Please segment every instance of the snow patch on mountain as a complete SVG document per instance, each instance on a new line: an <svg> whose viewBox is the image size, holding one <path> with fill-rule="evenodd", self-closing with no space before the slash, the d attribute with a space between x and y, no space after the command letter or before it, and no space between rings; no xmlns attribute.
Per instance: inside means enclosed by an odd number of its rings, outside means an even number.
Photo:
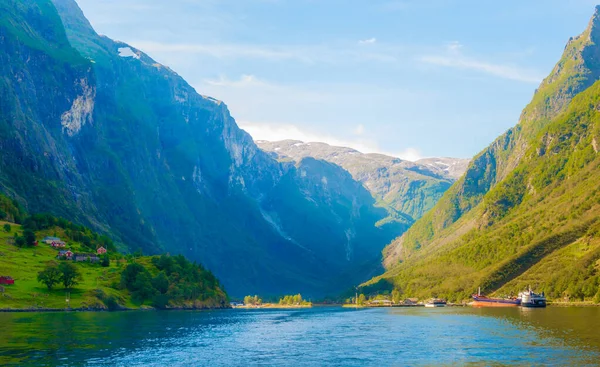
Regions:
<svg viewBox="0 0 600 367"><path fill-rule="evenodd" d="M124 58L128 58L132 57L135 59L140 59L140 56L136 53L129 47L119 47L118 50L119 56L123 57Z"/></svg>

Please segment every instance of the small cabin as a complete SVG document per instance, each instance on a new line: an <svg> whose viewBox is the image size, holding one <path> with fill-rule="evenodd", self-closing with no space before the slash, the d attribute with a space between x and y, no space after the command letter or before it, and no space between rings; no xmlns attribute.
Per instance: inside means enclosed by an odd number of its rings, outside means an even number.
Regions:
<svg viewBox="0 0 600 367"><path fill-rule="evenodd" d="M67 260L71 260L73 256L73 253L69 250L62 250L60 251L59 252L57 258L61 259L62 258L66 258Z"/></svg>
<svg viewBox="0 0 600 367"><path fill-rule="evenodd" d="M14 285L14 279L9 276L0 276L0 284L9 285Z"/></svg>
<svg viewBox="0 0 600 367"><path fill-rule="evenodd" d="M100 261L100 259L96 254L78 253L74 255L74 261L79 262L90 262L95 263Z"/></svg>
<svg viewBox="0 0 600 367"><path fill-rule="evenodd" d="M101 247L97 249L97 253L98 255L102 255L107 253L107 250L103 247Z"/></svg>
<svg viewBox="0 0 600 367"><path fill-rule="evenodd" d="M60 238L56 237L47 236L43 238L42 242L43 242L50 245L54 242L60 242L61 240Z"/></svg>

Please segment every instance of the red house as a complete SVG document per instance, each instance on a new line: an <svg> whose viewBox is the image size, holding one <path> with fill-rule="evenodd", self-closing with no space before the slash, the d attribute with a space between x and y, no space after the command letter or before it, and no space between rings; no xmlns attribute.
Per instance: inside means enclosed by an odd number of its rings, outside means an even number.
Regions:
<svg viewBox="0 0 600 367"><path fill-rule="evenodd" d="M103 247L101 247L97 249L97 254L101 255L102 254L106 254L107 252L107 250Z"/></svg>
<svg viewBox="0 0 600 367"><path fill-rule="evenodd" d="M14 283L14 280L9 276L0 276L0 284L11 285L15 284Z"/></svg>
<svg viewBox="0 0 600 367"><path fill-rule="evenodd" d="M66 243L62 241L53 241L51 244L52 247L55 248L62 248L66 247Z"/></svg>

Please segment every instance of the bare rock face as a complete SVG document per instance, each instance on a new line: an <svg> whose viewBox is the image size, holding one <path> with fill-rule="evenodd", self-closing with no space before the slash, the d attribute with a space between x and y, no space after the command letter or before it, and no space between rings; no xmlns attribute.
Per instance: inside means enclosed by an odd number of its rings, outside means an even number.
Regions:
<svg viewBox="0 0 600 367"><path fill-rule="evenodd" d="M375 199L378 205L388 209L391 219L411 222L419 218L436 203L441 196L465 171L469 161L465 159L441 158L433 158L412 162L380 154L364 154L353 149L342 147L336 147L323 143L311 142L307 143L293 140L286 140L277 142L257 141L258 146L271 153L278 159L283 161L288 160L299 161L307 157L324 160L336 164L349 172L354 179L362 183Z"/></svg>

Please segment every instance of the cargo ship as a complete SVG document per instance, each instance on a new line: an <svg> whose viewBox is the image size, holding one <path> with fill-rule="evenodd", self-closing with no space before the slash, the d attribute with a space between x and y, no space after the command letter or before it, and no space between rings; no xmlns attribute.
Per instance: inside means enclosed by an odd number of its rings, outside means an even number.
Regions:
<svg viewBox="0 0 600 367"><path fill-rule="evenodd" d="M476 307L517 307L521 305L521 298L494 298L481 295L480 288L477 294L472 295L473 300L472 305Z"/></svg>
<svg viewBox="0 0 600 367"><path fill-rule="evenodd" d="M542 308L546 307L546 298L544 292L540 294L534 293L529 287L528 291L522 292L518 295L521 300L521 306L529 308Z"/></svg>

